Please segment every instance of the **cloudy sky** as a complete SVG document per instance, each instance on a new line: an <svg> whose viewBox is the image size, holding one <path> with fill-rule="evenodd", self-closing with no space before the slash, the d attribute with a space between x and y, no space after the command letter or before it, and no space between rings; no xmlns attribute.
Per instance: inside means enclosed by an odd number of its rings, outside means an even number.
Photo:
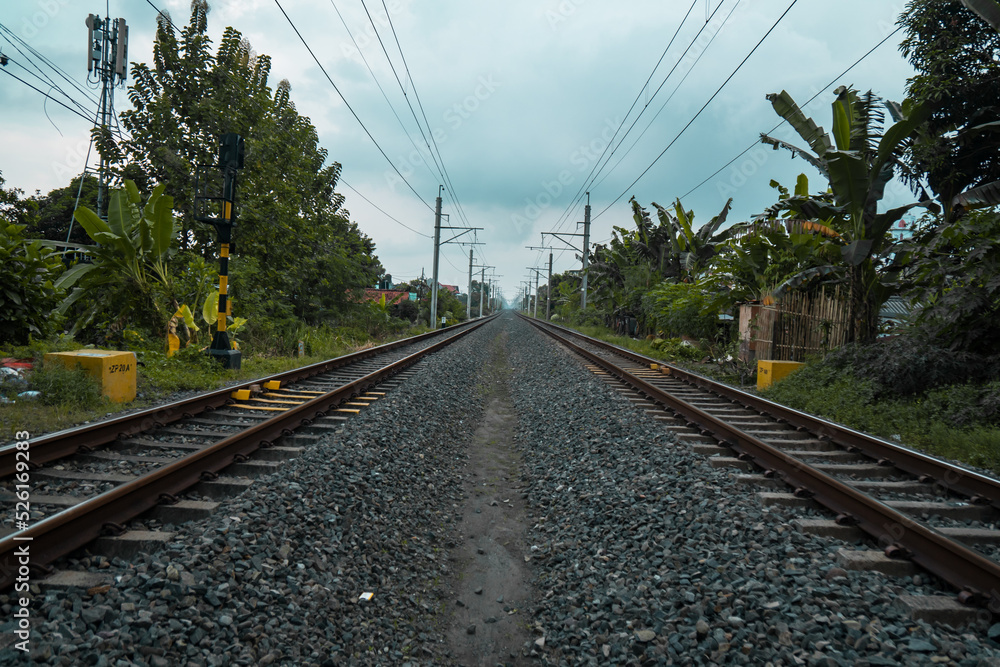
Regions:
<svg viewBox="0 0 1000 667"><path fill-rule="evenodd" d="M613 226L631 226L630 198L667 205L679 196L704 224L733 197L732 221L745 220L775 201L771 178L790 185L803 170L817 187L825 185L804 161L754 143L779 122L764 95L786 89L800 104L819 93L806 111L828 129L833 88L844 83L900 101L911 69L898 52L899 32L844 76L838 76L894 30L902 0L586 0L366 0L371 21L361 0L213 0L208 29L217 43L226 25L242 31L257 52L272 56L272 84L288 78L296 107L314 123L331 159L343 164L344 192L351 215L376 243L379 257L397 282L432 272L433 203L440 183L451 182L443 196L448 225L479 227L474 263L492 265L507 298L514 298L532 268L547 264L548 254L524 246L556 246L554 272L578 268L575 252L543 232L574 233L583 216L583 191L589 190L593 211L592 242L607 241ZM190 0L107 0L88 4L67 0L7 0L0 5L0 51L11 60L4 70L48 91L33 75L11 32L65 71L77 83L86 87L85 16L94 11L125 18L130 28L129 60L150 62L157 7L168 12L178 26L188 23ZM64 186L84 166L90 124L9 76L0 76L0 170L8 185L30 192ZM446 284L468 284L469 246L443 245L439 279ZM445 179L429 156L406 99L433 136L447 173ZM385 159L306 50L293 23L392 164ZM886 196L889 205L911 200L909 193L899 185ZM793 143L799 140L786 125L774 134ZM127 95L118 89L117 109L128 108ZM752 149L712 178L712 174L752 145ZM769 29L770 33L736 72Z"/></svg>

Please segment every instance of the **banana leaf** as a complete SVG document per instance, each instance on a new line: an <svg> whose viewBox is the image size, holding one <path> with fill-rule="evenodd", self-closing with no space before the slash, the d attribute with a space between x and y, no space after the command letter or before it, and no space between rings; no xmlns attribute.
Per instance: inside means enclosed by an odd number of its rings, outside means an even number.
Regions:
<svg viewBox="0 0 1000 667"><path fill-rule="evenodd" d="M779 116L785 119L808 144L819 158L825 157L826 153L834 149L829 137L821 127L817 126L813 120L805 115L787 92L783 90L780 94L767 94L768 99Z"/></svg>
<svg viewBox="0 0 1000 667"><path fill-rule="evenodd" d="M73 214L74 218L84 229L91 238L95 240L93 235L98 232L109 232L111 231L107 223L91 210L85 207L80 207L75 210Z"/></svg>
<svg viewBox="0 0 1000 667"><path fill-rule="evenodd" d="M961 206L966 209L972 209L1000 205L1000 181L995 181L978 187L967 190L955 196L952 201L952 207Z"/></svg>

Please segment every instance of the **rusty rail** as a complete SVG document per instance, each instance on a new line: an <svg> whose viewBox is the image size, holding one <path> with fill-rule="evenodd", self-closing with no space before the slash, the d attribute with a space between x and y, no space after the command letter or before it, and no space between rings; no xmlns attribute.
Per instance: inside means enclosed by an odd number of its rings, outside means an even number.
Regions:
<svg viewBox="0 0 1000 667"><path fill-rule="evenodd" d="M962 591L962 599L969 602L1000 604L1000 564L889 507L877 500L695 407L570 341L530 318L525 319L567 347L678 414L692 424L735 450L741 459L751 461L772 475L780 478L796 490L797 495L810 497L837 514L839 522L855 525L875 539L882 548L893 548L896 555L905 557ZM598 346L618 352L621 348L576 334ZM832 429L841 427L828 423Z"/></svg>
<svg viewBox="0 0 1000 667"><path fill-rule="evenodd" d="M975 500L987 502L1000 510L1000 481L943 460L773 402L664 362L606 342L586 336L575 331L546 322L542 324L587 342L613 351L620 356L641 364L656 364L669 367L671 376L744 405L759 412L784 421L792 426L815 434L849 450L858 451L913 475L926 482L933 482L943 488Z"/></svg>
<svg viewBox="0 0 1000 667"><path fill-rule="evenodd" d="M84 426L68 429L32 439L29 443L30 463L34 467L82 452L87 452L120 439L134 436L141 432L172 423L210 409L220 408L230 402L232 391L273 380L286 384L298 381L441 334L443 330L437 330L346 355L293 370L202 394L183 400ZM16 445L0 446L0 477L12 476L16 469ZM477 326L491 318L475 323L455 326Z"/></svg>
<svg viewBox="0 0 1000 667"><path fill-rule="evenodd" d="M296 428L323 416L342 402L363 392L421 359L479 328L493 318L486 318L468 326L458 333L356 380L211 445L206 448L49 517L27 528L0 540L0 589L7 589L15 583L24 548L28 550L31 568L38 570L100 536L105 526L122 524L159 504L163 499L178 495L202 480L206 475L210 477Z"/></svg>

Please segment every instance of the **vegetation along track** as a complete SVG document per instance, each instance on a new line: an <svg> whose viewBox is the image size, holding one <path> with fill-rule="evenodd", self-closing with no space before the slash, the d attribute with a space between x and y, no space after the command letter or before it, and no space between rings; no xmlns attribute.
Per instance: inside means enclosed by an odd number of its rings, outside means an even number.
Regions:
<svg viewBox="0 0 1000 667"><path fill-rule="evenodd" d="M689 372L560 327L527 318L534 325L591 362L591 371L612 376L645 396L651 410L666 408L672 413L657 416L684 437L707 438L719 443L701 447L707 453L725 453L718 444L734 449L737 459L720 455L718 463L761 468L771 484L784 482L795 492L765 494L768 502L791 504L817 502L837 515L829 532L863 531L883 549L883 554L863 554L868 564L880 567L879 560L908 561L931 572L959 591L958 601L1000 610L1000 563L982 553L996 557L1000 531L994 529L1000 502L1000 481L953 464L771 402Z"/></svg>
<svg viewBox="0 0 1000 667"><path fill-rule="evenodd" d="M0 499L9 509L5 516L18 516L18 523L0 541L0 588L12 586L17 570L16 549L30 543L32 568L45 568L48 564L108 532L120 532L124 523L159 505L170 504L197 511L197 503L179 503L177 496L199 483L216 481L221 470L239 465L233 473L245 475L270 471L275 462L247 464L247 457L261 449L270 451L269 460L293 452L274 445L300 427L331 429L381 395L371 391L425 356L468 334L492 318L486 318L473 323L405 339L235 387L203 394L172 404L33 439L25 452L12 445L0 448ZM44 478L44 493L31 492L26 503L18 494L29 477L33 491ZM21 522L21 511L31 512L31 520ZM108 466L121 466L109 475Z"/></svg>

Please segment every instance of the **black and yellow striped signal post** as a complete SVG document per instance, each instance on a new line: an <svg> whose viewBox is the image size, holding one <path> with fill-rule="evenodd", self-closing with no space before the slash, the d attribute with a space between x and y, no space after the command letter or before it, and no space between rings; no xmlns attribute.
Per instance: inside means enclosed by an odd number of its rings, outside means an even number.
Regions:
<svg viewBox="0 0 1000 667"><path fill-rule="evenodd" d="M240 135L233 133L223 135L220 148L219 167L223 172L222 218L210 221L217 228L220 245L220 260L219 293L217 328L208 352L223 363L225 368L239 369L241 364L241 351L233 349L227 332L228 274L228 266L230 247L232 240L232 230L235 223L234 203L235 199L237 170L244 166L244 142Z"/></svg>

